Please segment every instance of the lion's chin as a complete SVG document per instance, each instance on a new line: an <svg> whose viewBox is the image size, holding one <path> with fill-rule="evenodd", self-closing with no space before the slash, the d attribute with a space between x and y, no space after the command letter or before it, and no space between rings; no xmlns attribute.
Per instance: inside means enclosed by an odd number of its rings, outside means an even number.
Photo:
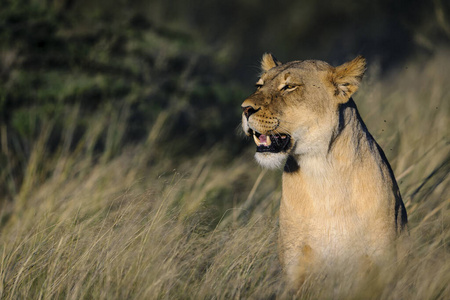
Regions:
<svg viewBox="0 0 450 300"><path fill-rule="evenodd" d="M258 152L254 155L256 160L262 167L270 169L279 169L283 167L287 158L288 158L288 154L286 153L280 153L262 152Z"/></svg>

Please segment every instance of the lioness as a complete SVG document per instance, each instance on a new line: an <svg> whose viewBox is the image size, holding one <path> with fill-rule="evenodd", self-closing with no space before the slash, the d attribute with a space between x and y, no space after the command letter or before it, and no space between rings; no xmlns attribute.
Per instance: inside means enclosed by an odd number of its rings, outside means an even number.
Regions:
<svg viewBox="0 0 450 300"><path fill-rule="evenodd" d="M376 264L393 255L394 241L406 228L407 214L392 170L382 150L365 126L351 97L358 88L365 71L365 59L360 56L338 67L333 67L325 62L316 60L294 61L283 64L269 54L264 54L262 61L262 74L256 84L256 91L242 103L242 126L245 133L253 138L257 146L255 158L263 167L272 168L284 167L282 182L282 196L280 208L280 259L289 278L294 281L306 272L333 265L347 266L349 262L368 261Z"/></svg>

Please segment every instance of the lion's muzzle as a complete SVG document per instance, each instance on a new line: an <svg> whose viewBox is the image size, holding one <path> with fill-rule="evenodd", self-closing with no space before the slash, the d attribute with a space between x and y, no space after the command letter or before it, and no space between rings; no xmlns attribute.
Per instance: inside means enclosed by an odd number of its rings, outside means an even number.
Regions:
<svg viewBox="0 0 450 300"><path fill-rule="evenodd" d="M289 149L290 141L291 139L289 135L282 134L270 135L266 135L260 134L256 132L253 132L253 138L257 147L255 152L265 152L278 153L283 151L287 151Z"/></svg>

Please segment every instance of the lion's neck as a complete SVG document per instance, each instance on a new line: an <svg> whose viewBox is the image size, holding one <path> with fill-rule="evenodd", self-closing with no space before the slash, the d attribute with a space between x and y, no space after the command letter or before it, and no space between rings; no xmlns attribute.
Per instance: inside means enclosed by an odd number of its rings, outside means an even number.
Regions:
<svg viewBox="0 0 450 300"><path fill-rule="evenodd" d="M367 154L377 155L378 150L375 141L367 129L358 112L354 102L351 98L347 103L343 104L339 109L337 121L329 137L316 144L312 151L304 153L298 155L294 154L287 161L285 169L289 174L293 170L301 169L301 172L320 172L334 168L342 169L347 167L352 168L361 163L368 163L360 159L362 153Z"/></svg>
<svg viewBox="0 0 450 300"><path fill-rule="evenodd" d="M367 130L359 115L352 99L339 109L339 121L332 134L329 141L324 142L316 152L290 156L285 166L283 178L283 193L294 199L296 195L310 196L315 199L321 198L336 202L347 201L354 195L355 181L362 183L365 179L356 179L360 174L370 172L379 172L379 168L375 167L379 156L375 141ZM366 159L360 158L363 153ZM291 192L286 193L287 189Z"/></svg>

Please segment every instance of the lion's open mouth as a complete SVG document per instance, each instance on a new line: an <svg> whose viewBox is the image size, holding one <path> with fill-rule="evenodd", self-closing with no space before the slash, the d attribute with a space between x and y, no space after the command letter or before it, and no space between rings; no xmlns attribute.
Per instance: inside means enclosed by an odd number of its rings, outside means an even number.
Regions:
<svg viewBox="0 0 450 300"><path fill-rule="evenodd" d="M257 146L256 152L269 152L276 153L287 150L289 146L291 140L290 136L286 134L266 135L261 134L257 132L253 131L252 134L255 142Z"/></svg>

